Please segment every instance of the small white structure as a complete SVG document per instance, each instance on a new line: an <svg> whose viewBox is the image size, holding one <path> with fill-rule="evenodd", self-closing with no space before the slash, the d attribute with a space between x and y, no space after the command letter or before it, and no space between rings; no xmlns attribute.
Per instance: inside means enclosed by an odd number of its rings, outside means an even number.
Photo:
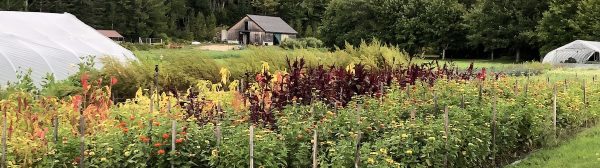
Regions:
<svg viewBox="0 0 600 168"><path fill-rule="evenodd" d="M44 76L48 73L52 73L57 80L65 79L79 70L77 64L82 63L84 57L95 56L97 68L101 67L100 60L103 57L111 57L124 62L137 60L133 53L79 20L74 16L68 13L61 14L53 13L23 12L9 11L0 11L0 85L6 84L9 81L15 82L19 71L23 72L28 69L32 69L32 78L35 84L40 84Z"/></svg>
<svg viewBox="0 0 600 168"><path fill-rule="evenodd" d="M577 40L549 52L543 59L543 63L557 64L564 63L573 63L584 64L592 62L596 62L600 61L600 42L592 41ZM573 62L567 61L571 58Z"/></svg>

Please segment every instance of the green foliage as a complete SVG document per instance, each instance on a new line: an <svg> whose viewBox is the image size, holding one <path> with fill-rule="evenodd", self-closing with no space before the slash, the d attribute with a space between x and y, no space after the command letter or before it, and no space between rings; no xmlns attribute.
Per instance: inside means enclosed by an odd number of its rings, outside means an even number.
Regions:
<svg viewBox="0 0 600 168"><path fill-rule="evenodd" d="M542 45L540 49L543 54L547 53L552 50L563 45L575 40L577 39L573 36L575 31L573 20L577 14L578 8L578 4L580 4L581 0L554 0L550 2L549 9L543 13L543 16L536 28L538 33L538 37Z"/></svg>
<svg viewBox="0 0 600 168"><path fill-rule="evenodd" d="M316 38L312 37L307 37L309 38L291 39L287 39L280 44L280 48L281 47L285 49L294 49L299 48L297 49L304 48L322 48L323 46L323 42L320 40Z"/></svg>
<svg viewBox="0 0 600 168"><path fill-rule="evenodd" d="M497 49L506 48L514 50L518 53L523 48L529 47L537 45L535 39L535 26L542 17L542 13L547 9L547 1L537 0L517 0L513 1L495 0L485 0L483 1L478 1L477 5L466 16L466 24L469 26L470 34L468 35L471 45L476 46L481 45L488 51L493 52ZM517 53L516 62L520 61Z"/></svg>
<svg viewBox="0 0 600 168"><path fill-rule="evenodd" d="M344 46L346 42L353 44L360 44L362 40L368 40L374 37L381 38L385 41L387 38L380 37L387 32L385 28L390 25L386 19L372 19L375 18L386 18L380 16L381 11L376 7L381 5L380 3L368 0L332 0L327 7L327 9L324 14L322 25L319 29L320 33L319 37L321 37L324 43L329 46Z"/></svg>
<svg viewBox="0 0 600 168"><path fill-rule="evenodd" d="M576 34L579 39L588 40L596 40L600 37L600 33L596 32L600 27L600 22L596 18L600 16L600 12L594 9L600 8L600 2L593 0L582 0L579 4L577 9L577 14L573 20L573 24Z"/></svg>
<svg viewBox="0 0 600 168"><path fill-rule="evenodd" d="M263 15L273 15L277 14L277 10L279 6L280 5L279 0L252 0L251 3L255 10L257 12Z"/></svg>
<svg viewBox="0 0 600 168"><path fill-rule="evenodd" d="M209 80L215 82L220 80L218 64L212 59L201 57L178 55L164 56L159 62L134 62L128 65L122 64L116 60L105 60L105 65L101 72L103 75L108 77L113 76L120 80L118 84L112 87L115 94L121 97L130 98L134 96L138 88L148 88L153 86L154 76L154 68L157 63L159 66L159 84L166 89L176 89L179 91L184 91L190 87L195 85L200 80Z"/></svg>
<svg viewBox="0 0 600 168"><path fill-rule="evenodd" d="M126 43L121 43L121 47L122 46L127 49L133 51L145 51L154 49L158 49L165 48L165 45L156 45L146 44L134 43L124 42Z"/></svg>

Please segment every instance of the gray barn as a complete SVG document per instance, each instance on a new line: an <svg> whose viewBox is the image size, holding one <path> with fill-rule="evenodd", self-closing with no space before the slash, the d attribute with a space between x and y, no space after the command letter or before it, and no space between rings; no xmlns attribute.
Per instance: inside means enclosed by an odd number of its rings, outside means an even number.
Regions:
<svg viewBox="0 0 600 168"><path fill-rule="evenodd" d="M233 26L227 31L227 41L230 43L237 43L247 45L247 44L264 45L279 45L283 41L288 38L296 38L297 32L295 30L279 17L264 16L254 15L248 15Z"/></svg>

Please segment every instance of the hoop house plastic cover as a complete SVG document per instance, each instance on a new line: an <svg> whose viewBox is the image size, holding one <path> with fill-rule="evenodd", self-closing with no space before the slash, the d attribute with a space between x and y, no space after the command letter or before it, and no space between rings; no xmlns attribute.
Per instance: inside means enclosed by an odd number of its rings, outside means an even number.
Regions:
<svg viewBox="0 0 600 168"><path fill-rule="evenodd" d="M85 60L81 58L95 56L96 69L101 67L100 60L103 57L112 57L122 62L137 60L133 53L99 33L93 28L80 21L74 16L68 13L61 14L28 12L0 11L0 87L9 81L13 82L17 80L17 74L22 72L25 73L30 67L32 71L32 77L35 84L39 85L47 73L52 73L57 80L65 79L78 71L78 64Z"/></svg>
<svg viewBox="0 0 600 168"><path fill-rule="evenodd" d="M600 42L579 40L577 40L556 49L546 54L543 60L543 63L547 63L556 64L564 62L570 58L574 58L578 63L586 63L595 52L600 52Z"/></svg>

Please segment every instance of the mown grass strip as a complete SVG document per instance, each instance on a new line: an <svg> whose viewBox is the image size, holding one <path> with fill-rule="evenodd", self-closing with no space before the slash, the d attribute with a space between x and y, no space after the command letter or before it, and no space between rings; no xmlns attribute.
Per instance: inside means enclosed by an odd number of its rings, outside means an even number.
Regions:
<svg viewBox="0 0 600 168"><path fill-rule="evenodd" d="M563 168L567 167L572 168L587 168L598 167L600 164L600 125L590 128L580 133L573 139L557 147L544 149L534 153L529 157L514 165L506 166L512 168Z"/></svg>

